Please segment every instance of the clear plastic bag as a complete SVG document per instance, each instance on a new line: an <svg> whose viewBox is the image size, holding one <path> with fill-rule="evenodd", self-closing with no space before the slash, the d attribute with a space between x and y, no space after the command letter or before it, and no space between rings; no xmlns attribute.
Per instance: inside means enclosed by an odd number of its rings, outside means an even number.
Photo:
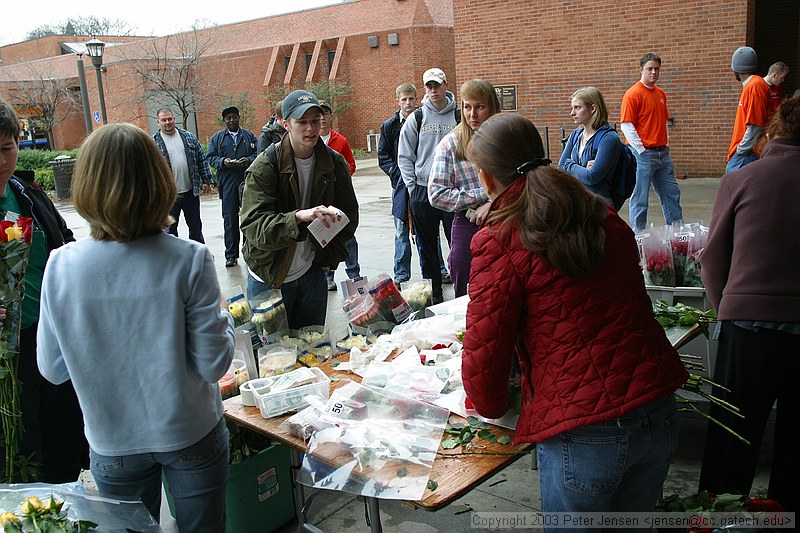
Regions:
<svg viewBox="0 0 800 533"><path fill-rule="evenodd" d="M249 302L251 307L252 315L251 321L262 343L267 344L279 341L281 336L289 334L288 319L286 309L279 289L270 289L252 298Z"/></svg>
<svg viewBox="0 0 800 533"><path fill-rule="evenodd" d="M404 396L426 402L431 403L439 396L450 378L450 369L445 367L427 366L421 364L417 358L417 365L406 365L387 362L372 362L367 368L362 381L363 385L379 389L393 391L403 391Z"/></svg>
<svg viewBox="0 0 800 533"><path fill-rule="evenodd" d="M228 305L228 311L234 319L234 326L237 330L245 328L249 328L252 315L250 306L240 285L237 285L226 290L223 295Z"/></svg>
<svg viewBox="0 0 800 533"><path fill-rule="evenodd" d="M643 272L645 283L649 285L674 287L676 282L673 256L670 245L671 226L661 226L642 230L635 235L641 246L643 263Z"/></svg>
<svg viewBox="0 0 800 533"><path fill-rule="evenodd" d="M384 320L398 324L404 321L413 311L401 294L397 286L391 278L385 274L379 274L370 285L369 290L369 294L377 305Z"/></svg>
<svg viewBox="0 0 800 533"><path fill-rule="evenodd" d="M322 419L331 426L315 431L311 436L297 480L307 486L348 492L361 495L386 499L420 500L425 491L432 467L449 414L446 409L378 390L350 381L335 390L328 401Z"/></svg>
<svg viewBox="0 0 800 533"><path fill-rule="evenodd" d="M700 259L708 238L709 228L699 223L690 236L688 247L685 271L684 274L684 285L691 287L704 287L701 277L701 264Z"/></svg>
<svg viewBox="0 0 800 533"><path fill-rule="evenodd" d="M430 279L422 279L424 280L413 282L408 282L404 284L402 289L401 294L413 311L416 311L418 317L423 317L425 309L432 304L432 287Z"/></svg>
<svg viewBox="0 0 800 533"><path fill-rule="evenodd" d="M672 223L670 234L670 246L672 251L675 276L676 286L686 286L684 279L688 255L688 245L694 231L695 224Z"/></svg>

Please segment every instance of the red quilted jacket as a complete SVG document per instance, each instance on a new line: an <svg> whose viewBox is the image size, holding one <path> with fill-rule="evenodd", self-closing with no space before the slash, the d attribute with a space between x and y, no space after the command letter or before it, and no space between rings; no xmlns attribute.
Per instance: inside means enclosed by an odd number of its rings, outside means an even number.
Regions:
<svg viewBox="0 0 800 533"><path fill-rule="evenodd" d="M514 437L514 443L541 441L570 429L610 420L675 391L689 375L654 317L638 263L638 253L633 232L610 208L605 224L606 246L603 268L590 279L578 280L552 268L541 256L525 249L514 227L496 230L484 226L471 241L472 260L462 374L467 395L481 415L494 418L502 415L509 405L508 382L513 357L518 356L522 374L522 409Z"/></svg>

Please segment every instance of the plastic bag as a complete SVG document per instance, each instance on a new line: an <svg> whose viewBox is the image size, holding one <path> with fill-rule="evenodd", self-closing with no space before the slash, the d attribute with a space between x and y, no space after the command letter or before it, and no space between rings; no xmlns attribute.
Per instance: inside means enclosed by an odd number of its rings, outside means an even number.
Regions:
<svg viewBox="0 0 800 533"><path fill-rule="evenodd" d="M380 274L370 285L369 294L378 306L384 320L398 324L402 322L410 315L413 310L402 296L397 286L389 276L385 274Z"/></svg>
<svg viewBox="0 0 800 533"><path fill-rule="evenodd" d="M279 289L270 289L252 298L249 303L251 308L252 314L251 321L262 343L266 344L279 341L280 337L289 333L288 320L286 309Z"/></svg>
<svg viewBox="0 0 800 533"><path fill-rule="evenodd" d="M671 226L660 226L639 231L635 236L641 245L643 264L643 272L645 283L650 285L674 287L676 282L674 265L670 242Z"/></svg>
<svg viewBox="0 0 800 533"><path fill-rule="evenodd" d="M331 426L316 431L311 436L297 480L303 485L386 499L420 500L423 496L449 415L446 409L378 390L353 382L349 382L334 390L321 418Z"/></svg>
<svg viewBox="0 0 800 533"><path fill-rule="evenodd" d="M384 317L380 308L370 295L356 295L344 301L343 308L347 315L351 325L362 329L365 335L368 324L384 321Z"/></svg>
<svg viewBox="0 0 800 533"><path fill-rule="evenodd" d="M234 325L236 329L248 328L252 317L250 306L240 285L238 285L225 290L223 295L228 305L228 311L234 319Z"/></svg>
<svg viewBox="0 0 800 533"><path fill-rule="evenodd" d="M426 402L431 403L439 396L450 378L450 369L443 366L438 367L422 365L417 358L417 365L408 365L385 362L372 362L367 368L362 381L362 385L390 391L403 391L404 396Z"/></svg>
<svg viewBox="0 0 800 533"><path fill-rule="evenodd" d="M688 246L686 265L684 275L684 285L691 287L704 287L701 277L701 267L700 258L708 240L709 227L698 224L690 236Z"/></svg>
<svg viewBox="0 0 800 533"><path fill-rule="evenodd" d="M409 282L404 285L400 293L413 310L418 312L418 317L423 317L425 309L432 304L432 287L430 279L426 279L416 282Z"/></svg>

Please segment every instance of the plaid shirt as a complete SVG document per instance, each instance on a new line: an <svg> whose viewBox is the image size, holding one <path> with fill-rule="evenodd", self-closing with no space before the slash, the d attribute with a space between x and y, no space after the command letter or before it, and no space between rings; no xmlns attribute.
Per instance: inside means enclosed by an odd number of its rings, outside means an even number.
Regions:
<svg viewBox="0 0 800 533"><path fill-rule="evenodd" d="M472 208L476 208L488 201L488 195L479 180L478 169L475 165L465 160L456 159L455 154L459 136L456 129L441 140L435 150L434 159L428 181L428 194L431 205L439 209L449 212L462 212Z"/></svg>
<svg viewBox="0 0 800 533"><path fill-rule="evenodd" d="M197 137L192 133L180 128L176 128L182 139L186 151L190 174L193 186L193 195L200 196L200 183L212 184L212 175L205 158L202 147ZM166 160L171 169L171 164L166 146L159 129L152 137L159 149L166 159Z"/></svg>

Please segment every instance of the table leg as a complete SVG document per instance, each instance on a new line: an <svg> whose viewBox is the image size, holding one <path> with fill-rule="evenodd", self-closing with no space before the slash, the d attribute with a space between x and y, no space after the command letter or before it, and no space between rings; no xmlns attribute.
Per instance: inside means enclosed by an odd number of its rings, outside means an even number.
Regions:
<svg viewBox="0 0 800 533"><path fill-rule="evenodd" d="M367 520L371 533L382 533L382 526L380 520L379 500L374 497L365 496Z"/></svg>

